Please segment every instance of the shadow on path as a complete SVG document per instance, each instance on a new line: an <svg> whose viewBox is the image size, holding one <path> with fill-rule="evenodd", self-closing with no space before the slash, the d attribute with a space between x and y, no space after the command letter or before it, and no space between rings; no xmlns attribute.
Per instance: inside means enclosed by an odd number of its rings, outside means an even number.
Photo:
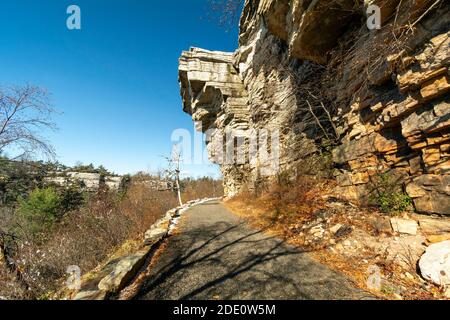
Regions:
<svg viewBox="0 0 450 320"><path fill-rule="evenodd" d="M287 245L280 240L266 235L261 231L253 230L218 203L214 202L193 208L186 215L178 234L172 237L166 249L154 267L149 278L140 295L142 299L170 300L187 299L243 299L247 300L260 299L360 299L369 298L368 294L353 287L348 279L313 260L297 248Z"/></svg>

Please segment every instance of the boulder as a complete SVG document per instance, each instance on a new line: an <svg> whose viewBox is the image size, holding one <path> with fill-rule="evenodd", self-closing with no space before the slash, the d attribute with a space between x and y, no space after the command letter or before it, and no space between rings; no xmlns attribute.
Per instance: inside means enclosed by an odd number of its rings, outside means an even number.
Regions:
<svg viewBox="0 0 450 320"><path fill-rule="evenodd" d="M167 235L168 229L169 228L155 228L148 230L145 234L145 245L152 245L157 242L159 241Z"/></svg>
<svg viewBox="0 0 450 320"><path fill-rule="evenodd" d="M384 217L378 216L380 217L373 217L369 219L369 221L375 230L379 233L390 234L388 235L392 234L393 230L390 220L388 217Z"/></svg>
<svg viewBox="0 0 450 320"><path fill-rule="evenodd" d="M136 253L128 255L121 258L114 267L112 272L100 281L98 288L102 291L109 293L115 293L121 290L143 265L148 254L148 250L142 250Z"/></svg>
<svg viewBox="0 0 450 320"><path fill-rule="evenodd" d="M337 233L343 226L342 224L338 224L333 227L329 229L331 230L330 231L333 235Z"/></svg>
<svg viewBox="0 0 450 320"><path fill-rule="evenodd" d="M422 232L427 235L438 235L450 233L450 219L445 219L433 218L423 217L425 218L420 218L419 222Z"/></svg>
<svg viewBox="0 0 450 320"><path fill-rule="evenodd" d="M450 285L450 241L445 241L440 243L434 244L430 246L420 260L419 263L420 270L423 278L439 286L446 286Z"/></svg>
<svg viewBox="0 0 450 320"><path fill-rule="evenodd" d="M418 229L418 224L416 221L412 220L405 219L399 218L392 218L391 220L391 224L394 231L394 232L404 234L413 235L417 235Z"/></svg>
<svg viewBox="0 0 450 320"><path fill-rule="evenodd" d="M414 203L416 208L418 212L429 213L433 213L445 215L450 215L450 197L446 194L437 193L433 192L429 192L426 196L420 198L414 199Z"/></svg>

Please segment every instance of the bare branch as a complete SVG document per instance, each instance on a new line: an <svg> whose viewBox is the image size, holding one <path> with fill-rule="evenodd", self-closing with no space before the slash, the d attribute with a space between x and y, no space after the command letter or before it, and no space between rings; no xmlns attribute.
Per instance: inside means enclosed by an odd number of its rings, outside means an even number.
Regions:
<svg viewBox="0 0 450 320"><path fill-rule="evenodd" d="M306 101L309 107L309 110L311 114L314 118L318 126L319 126L326 137L328 140L329 138L329 137L326 130L321 123L321 122L314 112L313 108L309 101L307 99Z"/></svg>
<svg viewBox="0 0 450 320"><path fill-rule="evenodd" d="M16 86L5 88L0 88L0 154L7 150L12 151L16 154L15 158L22 157L30 157L38 154L48 158L54 158L54 151L52 147L46 139L40 133L46 130L55 130L56 127L51 117L56 112L52 106L49 99L49 94L44 90L38 87L26 85L22 87Z"/></svg>

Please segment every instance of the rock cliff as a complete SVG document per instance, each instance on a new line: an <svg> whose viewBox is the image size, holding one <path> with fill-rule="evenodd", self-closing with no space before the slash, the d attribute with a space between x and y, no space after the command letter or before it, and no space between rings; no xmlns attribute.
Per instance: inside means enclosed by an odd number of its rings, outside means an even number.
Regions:
<svg viewBox="0 0 450 320"><path fill-rule="evenodd" d="M241 18L239 48L233 53L216 52L195 48L183 53L180 59L179 77L185 112L191 114L199 129L207 133L208 150L212 160L221 165L227 195L237 194L244 186L256 187L265 177L261 172L278 158L279 172L291 170L326 146L333 146L332 153L339 193L348 199L365 201L371 192L373 178L387 171L393 172L401 178L418 211L427 213L450 214L450 78L449 74L450 54L450 6L443 1L428 0L337 0L246 0ZM251 150L250 136L269 135L276 130L279 150L269 147L270 156L262 160L249 156L243 161L226 161L217 154L219 137L226 136L230 130L245 132L242 139L231 139L238 152L259 154L261 149ZM374 4L381 8L381 30L368 30L366 8Z"/></svg>

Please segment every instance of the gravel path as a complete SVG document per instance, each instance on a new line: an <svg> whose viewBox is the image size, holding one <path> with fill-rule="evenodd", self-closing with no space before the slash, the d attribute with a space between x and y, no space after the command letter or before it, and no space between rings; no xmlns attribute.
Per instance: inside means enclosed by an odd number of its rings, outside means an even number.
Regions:
<svg viewBox="0 0 450 320"><path fill-rule="evenodd" d="M293 247L250 227L216 201L212 201L192 208L185 214L177 234L171 237L166 249L156 263L146 284L139 298L149 300L210 299L226 300L283 299L370 299L369 294L355 288L348 279L313 260L306 254Z"/></svg>

